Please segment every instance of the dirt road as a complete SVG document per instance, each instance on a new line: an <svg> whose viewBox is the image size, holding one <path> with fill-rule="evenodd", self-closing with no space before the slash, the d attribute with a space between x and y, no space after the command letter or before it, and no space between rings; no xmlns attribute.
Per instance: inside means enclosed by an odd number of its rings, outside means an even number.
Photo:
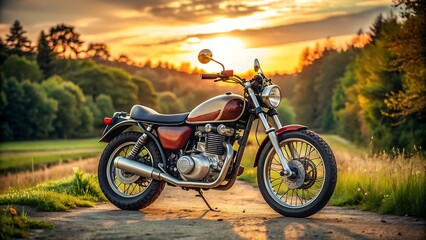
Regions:
<svg viewBox="0 0 426 240"><path fill-rule="evenodd" d="M235 186L227 192L215 191L205 191L205 196L213 206L219 208L221 212L208 211L201 198L195 198L195 191L186 191L168 186L157 201L149 207L140 211L122 211L108 203L98 203L95 208L82 208L74 209L68 212L56 212L52 213L29 211L29 217L45 219L53 222L54 226L53 230L32 230L29 238L36 239L181 239L411 239L426 239L426 220L422 219L378 214L337 207L327 207L312 217L304 219L287 218L275 213L264 201L257 189L243 182L237 182Z"/></svg>

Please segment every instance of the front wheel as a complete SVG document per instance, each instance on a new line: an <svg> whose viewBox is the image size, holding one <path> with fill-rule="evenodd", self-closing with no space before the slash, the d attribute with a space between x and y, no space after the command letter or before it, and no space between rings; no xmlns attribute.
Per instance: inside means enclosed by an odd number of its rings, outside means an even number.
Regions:
<svg viewBox="0 0 426 240"><path fill-rule="evenodd" d="M337 171L336 162L333 154L327 143L316 134L308 130L285 132L278 136L279 144L290 168L295 174L290 177L284 176L284 171L280 160L270 141L262 151L260 157L257 171L259 188L263 197L273 210L287 217L307 217L319 211L326 205L333 193L337 179Z"/></svg>

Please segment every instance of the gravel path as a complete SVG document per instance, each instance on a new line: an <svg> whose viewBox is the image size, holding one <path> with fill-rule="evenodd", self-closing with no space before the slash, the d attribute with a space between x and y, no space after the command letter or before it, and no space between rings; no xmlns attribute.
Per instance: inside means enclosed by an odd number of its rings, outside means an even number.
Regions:
<svg viewBox="0 0 426 240"><path fill-rule="evenodd" d="M180 239L410 239L426 239L426 220L421 218L403 217L379 214L338 207L327 207L317 214L305 219L286 218L274 212L264 201L258 190L246 183L238 181L232 189L224 192L211 190L204 193L212 206L219 208L221 212L208 211L201 198L195 198L196 191L186 191L168 186L157 201L147 208L140 211L123 211L118 209L110 203L99 203L93 208L82 208L74 209L68 212L38 212L30 209L26 209L30 217L48 220L54 224L54 228L50 230L30 230L30 239Z"/></svg>

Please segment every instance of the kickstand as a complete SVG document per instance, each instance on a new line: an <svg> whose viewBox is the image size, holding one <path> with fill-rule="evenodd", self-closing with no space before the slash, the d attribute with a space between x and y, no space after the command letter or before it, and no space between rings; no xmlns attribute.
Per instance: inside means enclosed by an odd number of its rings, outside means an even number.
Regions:
<svg viewBox="0 0 426 240"><path fill-rule="evenodd" d="M198 196L197 194L196 197L201 197L210 210L214 212L219 212L221 211L216 209L218 208L214 209L212 208L205 198L203 194L201 189L197 189L196 191L198 192Z"/></svg>

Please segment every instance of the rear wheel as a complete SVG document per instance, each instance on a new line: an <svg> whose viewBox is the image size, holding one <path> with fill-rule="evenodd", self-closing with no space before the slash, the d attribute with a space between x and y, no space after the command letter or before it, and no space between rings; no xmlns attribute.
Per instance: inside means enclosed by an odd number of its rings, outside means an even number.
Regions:
<svg viewBox="0 0 426 240"><path fill-rule="evenodd" d="M125 210L136 210L147 207L157 199L164 188L165 182L142 177L119 169L114 166L114 159L118 156L127 157L142 133L134 132L126 132L119 135L111 141L105 149L101 157L98 168L98 175L100 186L104 194L108 199L112 203L119 208ZM148 141L134 160L154 167L161 160L161 156L157 147L153 142Z"/></svg>
<svg viewBox="0 0 426 240"><path fill-rule="evenodd" d="M337 169L335 159L333 154L327 143L316 134L308 130L294 131L285 133L278 136L279 144L284 155L291 170L296 173L295 176L288 177L284 176L284 171L281 162L276 153L271 143L268 143L262 151L260 157L257 171L259 188L266 202L276 211L284 216L293 217L307 217L319 211L326 205L333 193L337 179Z"/></svg>

